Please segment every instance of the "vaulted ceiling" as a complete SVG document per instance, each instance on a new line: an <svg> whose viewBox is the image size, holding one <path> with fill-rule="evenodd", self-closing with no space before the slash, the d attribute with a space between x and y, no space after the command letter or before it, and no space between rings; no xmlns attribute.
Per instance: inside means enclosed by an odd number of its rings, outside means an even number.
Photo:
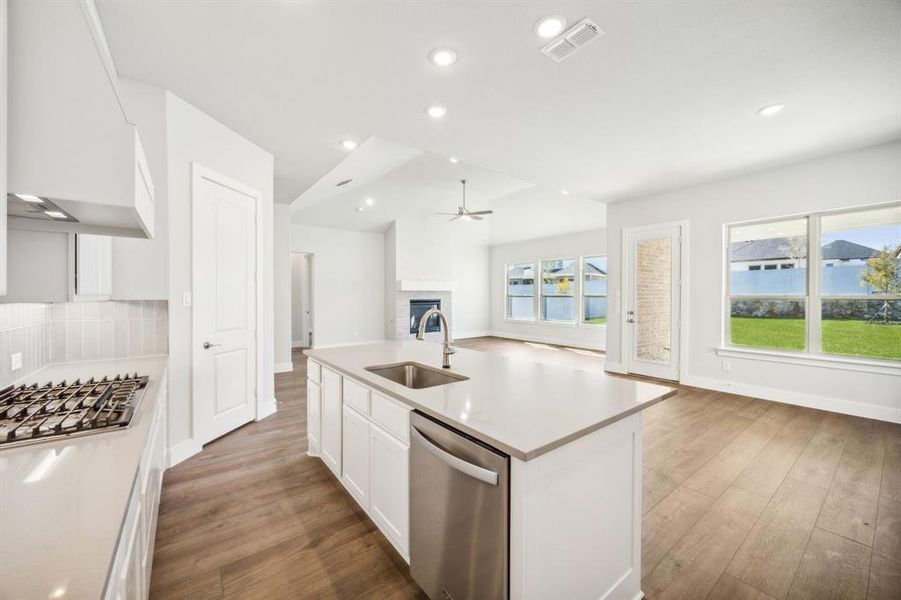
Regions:
<svg viewBox="0 0 901 600"><path fill-rule="evenodd" d="M292 202L347 157L339 142L346 137L362 141L374 135L554 189L565 188L577 197L611 201L901 137L901 35L901 2L781 2L224 2L99 0L99 10L120 75L167 88L276 155L276 200ZM542 43L532 28L546 14L562 14L570 24L589 16L605 33L561 64L538 53ZM458 64L440 69L427 60L430 49L447 45L458 52ZM776 101L788 105L778 116L761 119L755 111ZM436 102L449 108L443 120L430 119L423 110Z"/></svg>

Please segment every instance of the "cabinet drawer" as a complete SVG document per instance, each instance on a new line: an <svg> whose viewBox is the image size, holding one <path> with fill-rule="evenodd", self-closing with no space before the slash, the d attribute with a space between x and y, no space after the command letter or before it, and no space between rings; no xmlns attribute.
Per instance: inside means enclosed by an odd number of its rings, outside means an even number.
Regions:
<svg viewBox="0 0 901 600"><path fill-rule="evenodd" d="M307 378L317 383L321 383L321 365L311 359L307 359Z"/></svg>
<svg viewBox="0 0 901 600"><path fill-rule="evenodd" d="M411 410L409 407L386 397L381 394L374 392L372 394L372 402L371 419L392 434L405 443L409 445L409 414Z"/></svg>
<svg viewBox="0 0 901 600"><path fill-rule="evenodd" d="M344 403L352 407L359 412L365 415L369 415L370 411L369 402L370 404L370 390L364 386L344 377L343 384L343 395Z"/></svg>

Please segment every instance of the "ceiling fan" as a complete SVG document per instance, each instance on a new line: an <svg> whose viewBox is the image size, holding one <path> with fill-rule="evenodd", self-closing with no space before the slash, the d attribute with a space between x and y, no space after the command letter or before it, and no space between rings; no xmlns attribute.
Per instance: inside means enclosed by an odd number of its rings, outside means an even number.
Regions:
<svg viewBox="0 0 901 600"><path fill-rule="evenodd" d="M457 213L445 213L437 212L436 215L450 216L452 217L449 221L460 219L464 221L477 220L483 220L483 215L489 215L493 214L493 210L473 211L469 211L466 207L465 192L466 180L464 179L459 180L463 186L462 206L459 206Z"/></svg>

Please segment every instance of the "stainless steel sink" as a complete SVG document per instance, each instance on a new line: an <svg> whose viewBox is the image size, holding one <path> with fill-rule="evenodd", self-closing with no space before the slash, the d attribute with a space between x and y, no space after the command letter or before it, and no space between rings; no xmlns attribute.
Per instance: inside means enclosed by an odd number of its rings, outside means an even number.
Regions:
<svg viewBox="0 0 901 600"><path fill-rule="evenodd" d="M462 381L468 380L468 377L440 369L430 367L414 362L406 362L394 364L365 367L365 370L410 388L415 389L422 389Z"/></svg>

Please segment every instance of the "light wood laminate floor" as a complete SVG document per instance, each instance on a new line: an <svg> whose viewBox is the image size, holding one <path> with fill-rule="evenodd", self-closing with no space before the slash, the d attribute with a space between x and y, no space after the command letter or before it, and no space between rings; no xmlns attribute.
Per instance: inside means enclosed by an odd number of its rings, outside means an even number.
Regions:
<svg viewBox="0 0 901 600"><path fill-rule="evenodd" d="M901 426L683 386L679 394L644 412L643 589L648 599L759 599L778 598L901 599ZM201 453L165 472L151 587L152 599L280 598L424 598L403 561L320 461L305 456L305 360L295 351L294 372L275 376L279 412L206 445ZM584 369L603 369L603 354L494 338L459 341L459 346Z"/></svg>

